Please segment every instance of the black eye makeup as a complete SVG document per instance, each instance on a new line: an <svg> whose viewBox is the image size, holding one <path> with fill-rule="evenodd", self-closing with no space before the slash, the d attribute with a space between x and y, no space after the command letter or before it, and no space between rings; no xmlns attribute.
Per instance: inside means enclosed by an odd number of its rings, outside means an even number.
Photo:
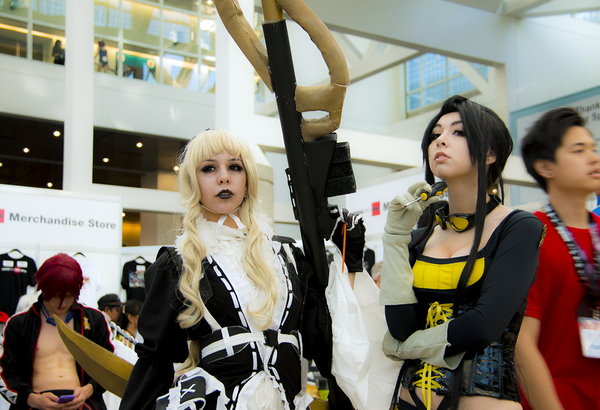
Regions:
<svg viewBox="0 0 600 410"><path fill-rule="evenodd" d="M244 171L244 168L242 164L238 163L234 163L229 165L229 169L236 172L240 172Z"/></svg>
<svg viewBox="0 0 600 410"><path fill-rule="evenodd" d="M215 170L216 169L214 165L206 165L200 168L201 173L202 172L205 173L209 173Z"/></svg>

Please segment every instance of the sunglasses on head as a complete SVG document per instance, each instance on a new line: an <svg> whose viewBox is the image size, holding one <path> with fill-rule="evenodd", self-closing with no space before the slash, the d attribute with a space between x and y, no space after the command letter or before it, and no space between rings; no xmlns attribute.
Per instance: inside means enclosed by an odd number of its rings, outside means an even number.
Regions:
<svg viewBox="0 0 600 410"><path fill-rule="evenodd" d="M473 213L459 213L447 214L447 207L436 209L435 214L436 221L443 231L449 226L455 231L459 233L467 231L473 227L475 214ZM500 203L500 199L496 196L491 196L491 200L486 203L486 215L490 213Z"/></svg>

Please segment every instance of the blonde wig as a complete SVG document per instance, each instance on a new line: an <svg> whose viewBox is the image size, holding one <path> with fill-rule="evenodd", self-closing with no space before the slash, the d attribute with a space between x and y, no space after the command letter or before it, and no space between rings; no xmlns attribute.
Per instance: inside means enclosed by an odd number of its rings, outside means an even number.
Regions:
<svg viewBox="0 0 600 410"><path fill-rule="evenodd" d="M204 313L204 306L200 296L199 282L202 275L201 261L206 257L206 249L199 237L197 229L197 220L202 214L201 195L197 178L197 170L203 161L221 153L226 152L240 159L246 172L247 185L246 196L239 209L239 216L244 225L248 228L242 261L245 272L253 283L266 294L265 302L255 311L248 312L256 321L261 329L266 329L270 324L273 316L277 293L274 269L267 259L264 249L270 249L266 236L261 230L256 218L258 207L257 201L258 179L256 165L249 147L241 140L222 130L208 130L195 137L187 144L180 160L180 168L178 177L179 189L182 196L182 204L186 209L182 222L183 238L181 248L183 263L183 272L179 282L179 289L184 299L185 307L178 317L179 325L183 328L189 328L200 322Z"/></svg>

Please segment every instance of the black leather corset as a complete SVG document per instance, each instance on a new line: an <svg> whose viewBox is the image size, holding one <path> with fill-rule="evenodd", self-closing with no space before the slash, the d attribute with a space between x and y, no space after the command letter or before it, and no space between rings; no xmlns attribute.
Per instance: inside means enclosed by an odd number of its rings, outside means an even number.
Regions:
<svg viewBox="0 0 600 410"><path fill-rule="evenodd" d="M475 352L467 352L462 362L456 370L451 370L444 368L436 368L440 375L434 379L439 386L433 387L432 391L439 395L446 396L450 394L456 374L462 373L461 388L461 396L486 396L520 402L514 366L514 351L517 337L525 311L525 303L515 314L498 340L484 348ZM402 385L409 390L415 390L414 384L422 377L416 373L426 365L419 360L410 360L405 362L402 379ZM458 371L462 368L462 372Z"/></svg>

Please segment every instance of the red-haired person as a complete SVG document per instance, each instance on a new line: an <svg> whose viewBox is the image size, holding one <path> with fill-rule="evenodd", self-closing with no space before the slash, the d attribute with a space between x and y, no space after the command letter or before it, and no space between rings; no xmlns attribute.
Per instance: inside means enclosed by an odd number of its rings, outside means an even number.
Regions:
<svg viewBox="0 0 600 410"><path fill-rule="evenodd" d="M0 392L11 404L10 409L106 409L102 396L104 390L78 365L60 338L52 315L55 314L70 327L87 338L108 350L113 351L108 324L100 311L81 305L77 301L83 281L82 269L76 260L61 252L45 261L35 275L38 289L42 292L40 298L29 310L11 317L8 321L4 330L3 353L0 362L2 369L0 384Z"/></svg>

